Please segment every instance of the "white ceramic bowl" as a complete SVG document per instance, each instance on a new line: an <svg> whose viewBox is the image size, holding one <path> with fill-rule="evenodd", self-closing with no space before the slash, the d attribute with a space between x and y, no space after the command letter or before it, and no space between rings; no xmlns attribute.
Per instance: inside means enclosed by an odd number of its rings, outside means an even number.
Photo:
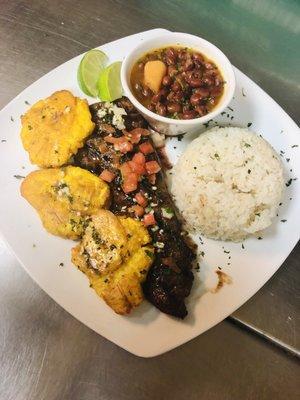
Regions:
<svg viewBox="0 0 300 400"><path fill-rule="evenodd" d="M232 99L235 88L235 78L232 66L227 57L216 46L205 40L196 36L184 33L174 33L167 34L141 42L138 46L128 53L122 64L121 73L121 80L123 88L125 94L155 130L164 134L173 136L189 132L194 131L202 125L222 112L228 105ZM176 120L158 115L150 111L145 107L136 99L131 90L130 79L130 74L134 63L146 53L152 50L168 46L181 46L191 48L197 50L215 63L219 69L225 81L224 88L224 92L220 100L215 108L211 112L204 116L199 118L188 120Z"/></svg>

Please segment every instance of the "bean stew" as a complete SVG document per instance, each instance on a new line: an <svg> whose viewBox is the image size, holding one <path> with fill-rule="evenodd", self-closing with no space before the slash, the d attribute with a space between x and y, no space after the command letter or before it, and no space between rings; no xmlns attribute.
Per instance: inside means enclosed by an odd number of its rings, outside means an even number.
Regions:
<svg viewBox="0 0 300 400"><path fill-rule="evenodd" d="M159 115L175 119L192 119L201 117L212 111L219 101L224 91L224 82L220 71L216 65L202 54L194 50L184 47L174 46L154 50L146 54L135 63L131 72L130 82L133 93L139 102L153 112Z"/></svg>

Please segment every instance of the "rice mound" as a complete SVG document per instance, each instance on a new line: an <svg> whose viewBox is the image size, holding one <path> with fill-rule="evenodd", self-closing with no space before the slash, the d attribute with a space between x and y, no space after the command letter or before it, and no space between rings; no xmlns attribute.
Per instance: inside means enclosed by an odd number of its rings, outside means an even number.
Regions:
<svg viewBox="0 0 300 400"><path fill-rule="evenodd" d="M178 208L181 212L188 226L194 230L210 238L235 241L239 241L268 227L276 213L284 189L284 180L282 163L277 154L268 142L256 134L246 129L228 127L224 128L214 128L202 134L190 143L173 169L171 189Z"/></svg>

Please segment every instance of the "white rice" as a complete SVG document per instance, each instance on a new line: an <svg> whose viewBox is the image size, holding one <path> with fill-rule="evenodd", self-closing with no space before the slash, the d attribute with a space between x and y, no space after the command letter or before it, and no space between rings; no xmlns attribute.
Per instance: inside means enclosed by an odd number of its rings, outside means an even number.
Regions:
<svg viewBox="0 0 300 400"><path fill-rule="evenodd" d="M205 236L216 239L239 241L266 228L271 224L276 212L283 193L284 181L282 163L277 154L267 141L246 129L227 127L229 128L214 128L206 132L191 142L180 158L173 170L172 179L172 190L177 205L189 227Z"/></svg>

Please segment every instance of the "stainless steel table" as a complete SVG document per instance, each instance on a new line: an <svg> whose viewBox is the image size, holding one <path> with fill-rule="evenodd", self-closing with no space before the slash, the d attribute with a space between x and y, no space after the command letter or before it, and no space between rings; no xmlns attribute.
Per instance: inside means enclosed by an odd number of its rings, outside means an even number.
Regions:
<svg viewBox="0 0 300 400"><path fill-rule="evenodd" d="M297 288L299 283L300 246L296 247L283 266L265 287L230 318L186 345L154 359L141 359L127 353L88 329L55 304L26 274L0 241L0 400L122 399L299 399L299 366L296 354L299 349ZM263 87L299 123L300 117L297 101L300 90L294 83L299 81L299 28L300 6L298 1L248 0L216 1L169 1L165 0L139 1L54 0L50 2L40 1L0 0L0 40L1 58L0 69L1 85L0 108L33 81L59 64L88 49L123 36L155 27L160 27L197 34L215 43L227 53L233 63Z"/></svg>

